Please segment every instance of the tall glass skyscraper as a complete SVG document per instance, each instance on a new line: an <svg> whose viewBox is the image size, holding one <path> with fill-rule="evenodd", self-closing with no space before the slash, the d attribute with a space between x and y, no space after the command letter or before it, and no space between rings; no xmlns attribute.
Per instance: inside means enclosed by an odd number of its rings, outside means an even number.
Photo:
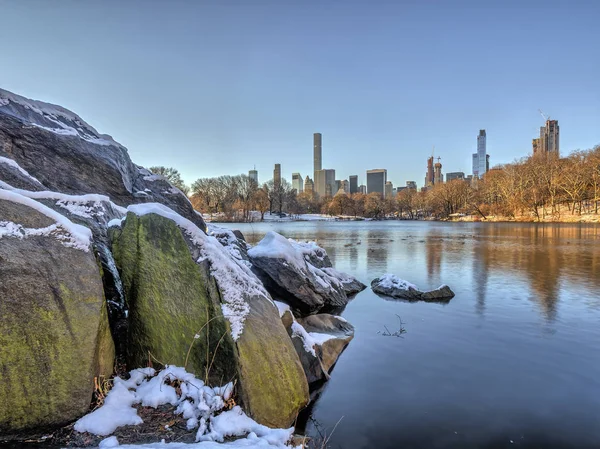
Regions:
<svg viewBox="0 0 600 449"><path fill-rule="evenodd" d="M487 165L486 142L486 131L481 129L477 138L477 153L473 154L473 176L482 177L487 171Z"/></svg>

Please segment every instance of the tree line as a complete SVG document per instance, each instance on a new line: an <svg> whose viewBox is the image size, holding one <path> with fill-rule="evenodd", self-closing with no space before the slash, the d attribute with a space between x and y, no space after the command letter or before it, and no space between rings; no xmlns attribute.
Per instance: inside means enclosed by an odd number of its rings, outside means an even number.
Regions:
<svg viewBox="0 0 600 449"><path fill-rule="evenodd" d="M458 214L477 215L484 219L493 216L541 220L550 217L558 219L564 214L579 215L586 213L598 214L600 201L600 145L590 150L574 152L564 158L552 157L527 157L492 169L484 177L471 183L461 180L456 180L436 185L426 190L404 189L392 198L383 198L379 193L339 193L331 197L318 198L313 192L304 192L297 194L288 181L283 179L277 184L272 180L260 185L246 175L226 176L198 179L188 188L182 183L175 185L188 194L193 205L198 211L208 214L218 214L227 219L239 221L250 221L258 218L250 212L257 211L263 220L266 212L291 214L318 213L336 216L365 217L379 219L386 217L413 219L433 218L444 219ZM172 181L180 182L181 178L177 170L161 167L163 175Z"/></svg>

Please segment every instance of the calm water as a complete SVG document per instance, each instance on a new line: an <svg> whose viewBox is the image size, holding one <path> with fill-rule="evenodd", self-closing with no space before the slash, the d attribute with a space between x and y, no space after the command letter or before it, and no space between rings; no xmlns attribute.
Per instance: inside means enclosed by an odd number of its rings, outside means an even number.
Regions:
<svg viewBox="0 0 600 449"><path fill-rule="evenodd" d="M427 290L446 282L457 295L448 305L387 301L367 289L350 302L343 314L356 327L355 337L336 365L333 375L314 404L306 431L312 435L331 430L341 418L328 446L334 448L570 448L600 448L600 226L513 224L390 222L313 222L230 225L243 231L248 241L254 244L270 229L292 238L316 240L327 250L335 267L355 275L366 284L383 273L391 272ZM396 314L400 315L407 331L402 338L381 336L385 324L392 331L398 328Z"/></svg>

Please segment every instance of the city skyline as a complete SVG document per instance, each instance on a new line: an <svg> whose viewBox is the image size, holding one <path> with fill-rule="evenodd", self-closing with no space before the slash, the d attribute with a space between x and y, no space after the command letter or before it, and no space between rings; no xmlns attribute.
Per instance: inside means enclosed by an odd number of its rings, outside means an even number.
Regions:
<svg viewBox="0 0 600 449"><path fill-rule="evenodd" d="M324 135L322 166L335 168L338 180L357 173L364 184L364 169L386 166L393 185L403 185L408 178L422 183L424 160L434 144L446 171L472 173L471 154L476 151L473 136L479 128L488 131L487 152L492 155L492 166L510 162L531 152L531 143L544 123L538 112L539 108L561 121L560 155L600 144L600 88L596 79L600 67L595 22L600 6L597 2L578 3L577 7L545 2L496 3L460 1L450 5L396 3L327 5L308 2L298 5L267 1L256 5L238 4L234 12L222 4L195 3L146 7L134 0L121 4L94 5L87 2L47 4L42 2L32 9L26 2L9 2L2 6L3 25L0 29L0 51L9 63L3 66L1 86L13 92L73 109L101 133L107 133L128 148L130 156L143 166L173 166L188 184L199 178L246 172L255 165L263 182L275 161L283 164L282 176L289 180L293 171L314 177L311 157L295 160L311 146L311 134L316 130ZM552 61L531 62L542 46L553 49ZM102 65L120 70L100 70L79 55L101 56ZM30 30L26 39L13 39L25 29ZM94 21L102 8L103 20ZM545 20L538 18L542 6ZM363 32L354 33L359 23Z"/></svg>

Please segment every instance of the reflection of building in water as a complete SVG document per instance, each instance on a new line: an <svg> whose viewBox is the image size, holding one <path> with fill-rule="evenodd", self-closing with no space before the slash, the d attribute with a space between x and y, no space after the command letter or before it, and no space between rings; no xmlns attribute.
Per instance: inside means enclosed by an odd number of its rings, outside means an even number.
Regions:
<svg viewBox="0 0 600 449"><path fill-rule="evenodd" d="M443 242L441 237L437 235L429 235L426 239L425 245L426 249L426 258L428 278L430 282L439 281L440 268L443 252Z"/></svg>
<svg viewBox="0 0 600 449"><path fill-rule="evenodd" d="M472 280L476 297L476 304L475 308L477 313L482 315L485 311L485 303L491 257L490 243L484 242L480 244L475 242L472 271Z"/></svg>
<svg viewBox="0 0 600 449"><path fill-rule="evenodd" d="M366 246L367 272L371 273L374 272L379 272L386 273L388 264L387 258L388 252L389 236L385 233L380 231L368 230L366 242L361 243Z"/></svg>

